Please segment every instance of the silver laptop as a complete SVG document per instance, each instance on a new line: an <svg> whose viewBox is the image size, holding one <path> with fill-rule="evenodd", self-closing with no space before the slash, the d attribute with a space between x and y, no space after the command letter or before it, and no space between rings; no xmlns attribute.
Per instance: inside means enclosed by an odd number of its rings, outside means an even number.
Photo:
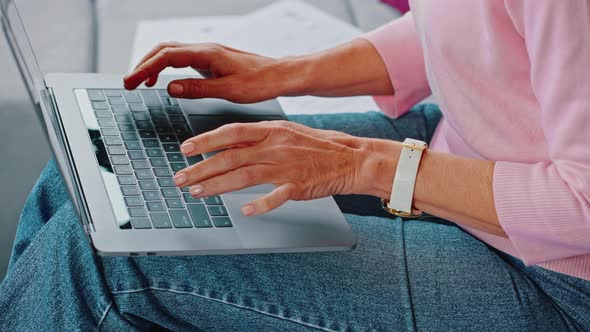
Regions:
<svg viewBox="0 0 590 332"><path fill-rule="evenodd" d="M226 123L286 119L277 101L245 105L240 105L214 99L190 101L171 98L166 91L167 82L178 77L163 77L155 88L127 91L122 88L122 76L87 74L50 74L43 77L14 1L8 0L1 4L1 17L3 30L31 97L44 124L55 156L84 229L97 252L102 255L191 255L336 251L353 249L356 238L332 197L304 202L290 202L272 212L256 217L244 217L239 210L242 205L272 190L272 185L263 185L232 193L200 199L193 198L185 189L179 190L171 179L174 173L208 156L186 158L179 151L179 144L189 137L214 129Z"/></svg>

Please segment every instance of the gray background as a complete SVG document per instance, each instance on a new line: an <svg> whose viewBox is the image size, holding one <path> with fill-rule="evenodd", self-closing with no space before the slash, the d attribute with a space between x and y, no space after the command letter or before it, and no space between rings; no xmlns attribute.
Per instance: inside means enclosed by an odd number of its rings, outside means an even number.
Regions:
<svg viewBox="0 0 590 332"><path fill-rule="evenodd" d="M176 0L172 1L144 0L96 0L96 7L92 7L90 0L58 0L48 1L16 0L38 57L43 72L92 72L95 55L98 72L123 73L127 68L137 21L141 19L217 15L239 15L269 4L273 0ZM39 122L36 117L3 35L0 38L0 156L2 162L0 173L0 280L5 273L20 213L27 196L51 154ZM308 2L337 17L358 25L361 29L368 31L398 16L396 12L375 0L317 0ZM99 26L97 55L93 53L92 44L93 38L91 22L93 8L96 8Z"/></svg>

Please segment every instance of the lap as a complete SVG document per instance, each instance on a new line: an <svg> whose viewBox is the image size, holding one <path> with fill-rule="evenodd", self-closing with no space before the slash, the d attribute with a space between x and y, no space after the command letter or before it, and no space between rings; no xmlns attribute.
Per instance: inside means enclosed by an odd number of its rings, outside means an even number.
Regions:
<svg viewBox="0 0 590 332"><path fill-rule="evenodd" d="M551 278L538 281L525 269L454 226L438 219L405 222L371 216L345 215L360 239L357 248L349 252L331 253L176 257L97 257L85 239L59 177L45 176L28 202L19 229L21 246L7 277L0 287L0 308L6 317L21 318L21 325L9 324L8 320L0 320L0 325L26 327L54 326L85 327L101 324L107 329L147 328L155 324L175 330L201 329L210 330L294 330L315 329L340 330L472 330L478 328L502 330L556 330L571 327L572 315L562 308L572 308L570 297L589 299L587 286L582 293L578 284L560 296L559 305L542 288L553 287L565 278L570 286L572 278L549 272ZM45 175L55 174L55 165L51 164Z"/></svg>

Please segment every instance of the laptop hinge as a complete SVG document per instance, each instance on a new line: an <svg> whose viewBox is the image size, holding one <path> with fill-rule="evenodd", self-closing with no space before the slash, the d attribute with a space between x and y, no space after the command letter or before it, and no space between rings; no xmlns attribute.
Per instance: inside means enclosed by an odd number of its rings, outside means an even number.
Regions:
<svg viewBox="0 0 590 332"><path fill-rule="evenodd" d="M81 183L65 132L61 117L59 112L52 88L49 87L41 91L41 100L42 116L45 117L44 122L46 125L46 133L49 138L50 144L55 158L73 204L76 209L80 221L87 235L96 231L89 213L88 206L82 188Z"/></svg>

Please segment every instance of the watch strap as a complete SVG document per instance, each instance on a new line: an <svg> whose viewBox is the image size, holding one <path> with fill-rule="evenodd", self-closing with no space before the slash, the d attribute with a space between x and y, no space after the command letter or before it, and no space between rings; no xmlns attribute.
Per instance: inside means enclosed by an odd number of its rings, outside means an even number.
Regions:
<svg viewBox="0 0 590 332"><path fill-rule="evenodd" d="M406 138L402 144L402 149L394 178L390 199L387 206L391 209L409 214L413 214L413 208L412 208L414 189L419 166L423 152L427 147L427 143L414 139Z"/></svg>

